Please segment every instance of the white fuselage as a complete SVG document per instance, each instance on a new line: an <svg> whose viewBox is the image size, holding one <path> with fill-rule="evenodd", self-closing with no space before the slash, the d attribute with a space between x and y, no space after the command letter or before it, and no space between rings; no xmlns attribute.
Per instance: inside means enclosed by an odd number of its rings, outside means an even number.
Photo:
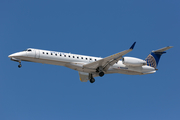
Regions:
<svg viewBox="0 0 180 120"><path fill-rule="evenodd" d="M16 53L9 55L10 59L16 61L26 61L35 62L39 63L56 65L63 66L76 70L81 72L94 73L95 74L94 70L85 68L84 69L83 65L100 60L103 58L81 55L68 53L51 51L36 49L28 49L28 50ZM105 70L105 74L116 73L126 74L131 75L139 75L148 74L156 72L156 70L152 67L146 65L140 66L128 66L122 63L122 61L119 61L113 65L106 71Z"/></svg>

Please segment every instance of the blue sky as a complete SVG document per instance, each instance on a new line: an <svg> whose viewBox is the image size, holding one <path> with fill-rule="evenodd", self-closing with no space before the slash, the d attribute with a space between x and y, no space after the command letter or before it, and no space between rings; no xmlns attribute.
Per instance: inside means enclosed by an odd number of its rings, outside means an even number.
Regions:
<svg viewBox="0 0 180 120"><path fill-rule="evenodd" d="M97 0L74 0L58 1L59 0L48 1L44 0L18 1L5 0L7 1L0 1L0 48L1 52L0 61L0 120L7 120L69 120L73 119L84 120L100 119L107 120L111 119L136 120L180 120L180 95L179 66L180 24L180 2L177 0L153 0L149 1L139 0L105 0L101 1ZM105 57L118 52L128 49L135 40L137 43L133 51L126 55L145 59L151 51L167 46L175 46L161 57L159 64L157 73L149 75L139 76L134 76L118 74L105 75L103 78L97 77L94 84L80 82L78 72L64 67L37 63L22 62L23 67L20 69L17 67L18 63L9 60L8 55L29 48L35 48L80 54L101 57Z"/></svg>

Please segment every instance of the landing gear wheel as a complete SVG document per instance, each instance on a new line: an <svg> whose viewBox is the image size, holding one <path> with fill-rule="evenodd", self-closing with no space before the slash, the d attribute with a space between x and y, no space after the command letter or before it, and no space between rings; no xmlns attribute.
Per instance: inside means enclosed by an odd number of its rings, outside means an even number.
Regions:
<svg viewBox="0 0 180 120"><path fill-rule="evenodd" d="M104 76L104 72L100 72L99 75L100 77Z"/></svg>
<svg viewBox="0 0 180 120"><path fill-rule="evenodd" d="M94 77L93 79L92 77L90 80L90 83L94 83L95 81Z"/></svg>
<svg viewBox="0 0 180 120"><path fill-rule="evenodd" d="M20 64L17 66L20 68L23 66Z"/></svg>

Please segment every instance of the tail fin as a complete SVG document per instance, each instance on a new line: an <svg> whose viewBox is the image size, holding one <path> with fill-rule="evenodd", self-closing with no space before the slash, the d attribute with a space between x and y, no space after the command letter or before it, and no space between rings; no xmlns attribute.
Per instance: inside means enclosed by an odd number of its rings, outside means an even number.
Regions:
<svg viewBox="0 0 180 120"><path fill-rule="evenodd" d="M174 46L170 46L166 47L153 51L149 54L145 60L146 60L147 65L152 67L156 68L159 62L160 58L162 54L167 53L165 51L173 47Z"/></svg>

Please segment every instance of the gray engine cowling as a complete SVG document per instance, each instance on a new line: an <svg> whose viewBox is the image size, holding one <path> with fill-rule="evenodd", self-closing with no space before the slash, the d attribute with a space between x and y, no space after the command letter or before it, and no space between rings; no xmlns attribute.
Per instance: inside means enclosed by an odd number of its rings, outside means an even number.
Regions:
<svg viewBox="0 0 180 120"><path fill-rule="evenodd" d="M125 57L122 59L122 63L125 65L130 66L141 66L146 65L146 61L138 58L130 57Z"/></svg>

